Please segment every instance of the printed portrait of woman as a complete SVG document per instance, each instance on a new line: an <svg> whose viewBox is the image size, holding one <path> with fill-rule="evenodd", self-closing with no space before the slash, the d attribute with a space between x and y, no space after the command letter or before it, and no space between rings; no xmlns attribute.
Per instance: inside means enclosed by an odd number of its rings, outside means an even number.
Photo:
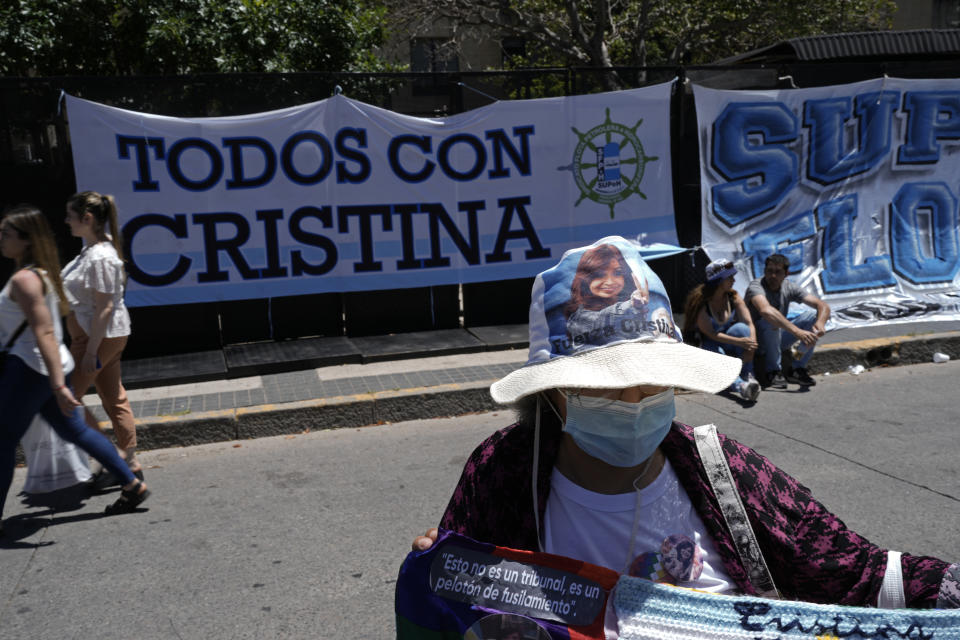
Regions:
<svg viewBox="0 0 960 640"><path fill-rule="evenodd" d="M602 244L588 250L582 255L572 282L570 299L564 307L568 337L576 344L604 344L619 339L633 338L646 331L647 309L650 299L646 278L633 272L618 249L613 244Z"/></svg>
<svg viewBox="0 0 960 640"><path fill-rule="evenodd" d="M703 568L703 562L700 549L692 539L685 535L675 533L664 540L661 547L661 561L665 569L679 583L694 581L701 575Z"/></svg>

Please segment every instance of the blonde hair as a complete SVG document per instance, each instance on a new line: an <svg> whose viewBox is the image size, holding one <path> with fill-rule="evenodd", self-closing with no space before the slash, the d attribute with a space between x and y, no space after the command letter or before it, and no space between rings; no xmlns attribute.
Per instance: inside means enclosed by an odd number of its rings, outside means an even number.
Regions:
<svg viewBox="0 0 960 640"><path fill-rule="evenodd" d="M18 233L21 239L29 241L25 254L18 262L17 268L33 265L44 271L46 277L52 285L58 297L61 315L66 315L69 309L60 276L60 261L54 237L46 218L39 209L31 205L20 205L8 211L3 217L3 222Z"/></svg>
<svg viewBox="0 0 960 640"><path fill-rule="evenodd" d="M108 228L112 243L119 257L123 261L122 239L119 228L117 208L113 196L109 195L104 195L94 191L85 191L72 195L67 202L67 206L82 217L86 213L90 213L96 222L98 232Z"/></svg>

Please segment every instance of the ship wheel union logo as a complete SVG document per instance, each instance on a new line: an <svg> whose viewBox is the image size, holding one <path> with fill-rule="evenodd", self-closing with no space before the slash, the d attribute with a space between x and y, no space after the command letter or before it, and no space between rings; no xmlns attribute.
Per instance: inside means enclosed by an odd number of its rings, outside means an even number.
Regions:
<svg viewBox="0 0 960 640"><path fill-rule="evenodd" d="M646 200L646 196L639 188L648 162L657 161L658 157L646 155L636 132L644 120L639 120L632 128L612 121L607 107L604 122L584 133L579 132L575 127L570 127L579 139L570 165L558 167L561 171L571 171L581 195L575 203L576 207L585 199L609 206L610 218L614 218L615 205L635 194Z"/></svg>

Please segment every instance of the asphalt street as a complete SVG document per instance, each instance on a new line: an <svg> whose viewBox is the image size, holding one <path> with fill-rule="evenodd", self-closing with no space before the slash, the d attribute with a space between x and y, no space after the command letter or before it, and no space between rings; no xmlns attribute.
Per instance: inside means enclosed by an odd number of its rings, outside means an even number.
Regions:
<svg viewBox="0 0 960 640"><path fill-rule="evenodd" d="M106 518L100 514L116 493L89 498L76 492L50 497L18 495L26 470L18 469L6 509L8 538L0 542L0 637L37 640L71 638L213 639L226 638L394 638L393 595L396 573L414 535L437 522L470 450L490 432L511 422L506 410L460 417L331 430L146 452L143 458L154 495L139 513ZM819 385L808 391L765 391L753 407L724 395L685 394L678 397L678 419L691 424L716 423L721 430L754 447L801 480L850 525L879 544L914 553L960 560L960 407L956 399L960 362L870 369L857 377L848 373L817 377Z"/></svg>

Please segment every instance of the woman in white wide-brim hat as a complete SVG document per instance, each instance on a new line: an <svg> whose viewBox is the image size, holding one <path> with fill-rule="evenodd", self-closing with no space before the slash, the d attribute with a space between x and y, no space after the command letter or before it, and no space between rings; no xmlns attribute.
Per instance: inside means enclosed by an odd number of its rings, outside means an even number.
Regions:
<svg viewBox="0 0 960 640"><path fill-rule="evenodd" d="M703 433L674 420L674 389L714 393L726 388L741 371L741 360L684 344L672 320L671 306L661 281L643 260L637 245L616 236L565 253L558 265L538 275L533 288L530 315L530 353L528 363L492 385L491 393L496 402L516 405L519 421L489 436L471 455L439 525L444 529L500 546L559 554L637 576L720 593L772 594L811 602L910 607L960 606L960 567L934 558L903 554L897 562L888 562L888 553L849 529L810 494L809 490L748 447L720 435L710 465L701 459ZM647 284L646 307L641 315L631 308L587 334L569 332L564 313L581 258L589 250L604 243L617 247L632 277ZM733 536L722 513L735 495L714 491L719 459L727 461L743 515ZM414 550L428 549L437 538L436 528L414 540ZM744 527L755 534L752 548L740 538Z"/></svg>

